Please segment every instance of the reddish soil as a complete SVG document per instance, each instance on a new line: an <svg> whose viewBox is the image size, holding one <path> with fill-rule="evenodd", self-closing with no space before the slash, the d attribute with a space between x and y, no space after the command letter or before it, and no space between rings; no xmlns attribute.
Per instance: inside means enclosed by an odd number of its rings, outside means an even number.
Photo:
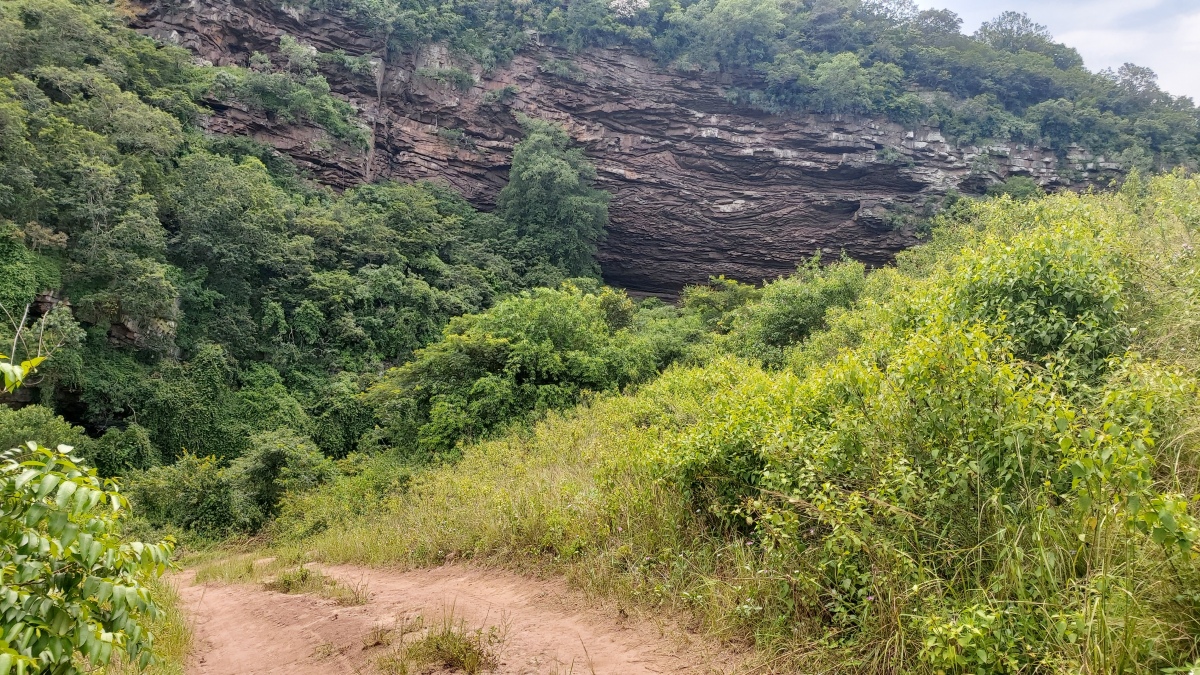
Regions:
<svg viewBox="0 0 1200 675"><path fill-rule="evenodd" d="M462 566L401 572L351 567L324 567L321 571L348 586L365 586L370 598L366 604L348 607L314 595L285 595L254 585L193 584L190 575L181 579L181 594L194 626L193 652L188 667L188 675L324 675L332 673L380 673L377 663L392 647L371 643L380 630L421 623L439 626L448 612L469 629L495 630L502 639L495 648L500 662L493 672L505 675L636 675L733 673L743 670L743 659L663 621L630 617L618 609L602 610L588 603L558 580L533 579L503 571Z"/></svg>

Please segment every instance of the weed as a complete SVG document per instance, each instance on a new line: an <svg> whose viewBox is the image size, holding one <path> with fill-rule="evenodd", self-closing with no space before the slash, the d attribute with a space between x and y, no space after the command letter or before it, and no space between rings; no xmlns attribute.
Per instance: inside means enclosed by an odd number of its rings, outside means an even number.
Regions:
<svg viewBox="0 0 1200 675"><path fill-rule="evenodd" d="M257 583L275 573L289 567L301 564L304 560L303 554L297 550L278 549L269 554L257 549L232 555L216 552L192 563L196 570L194 581L198 583L214 582L227 584L240 583Z"/></svg>
<svg viewBox="0 0 1200 675"><path fill-rule="evenodd" d="M363 650L367 650L381 646L386 647L392 644L395 631L378 624L376 624L362 638Z"/></svg>
<svg viewBox="0 0 1200 675"><path fill-rule="evenodd" d="M264 583L266 589L288 594L302 594L311 593L335 600L340 605L352 606L366 604L370 597L365 584L361 581L353 586L348 586L311 568L302 565L295 569L281 572L273 579Z"/></svg>
<svg viewBox="0 0 1200 675"><path fill-rule="evenodd" d="M312 655L314 659L322 660L335 654L338 650L332 642L328 642L320 644L314 648Z"/></svg>
<svg viewBox="0 0 1200 675"><path fill-rule="evenodd" d="M453 607L446 611L440 624L430 628L410 642L405 642L406 633L420 631L416 624L406 621L398 631L388 631L388 639L399 639L397 646L376 661L377 669L386 675L407 675L419 669L431 666L459 671L472 675L492 670L499 666L499 651L507 633L505 625L469 629L464 619L454 619Z"/></svg>

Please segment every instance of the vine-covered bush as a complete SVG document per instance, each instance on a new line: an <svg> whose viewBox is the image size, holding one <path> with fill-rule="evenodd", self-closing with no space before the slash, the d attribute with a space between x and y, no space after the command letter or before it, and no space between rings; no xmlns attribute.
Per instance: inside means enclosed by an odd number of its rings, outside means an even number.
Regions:
<svg viewBox="0 0 1200 675"><path fill-rule="evenodd" d="M734 352L744 357L757 359L776 367L783 365L786 348L803 341L812 333L825 327L825 314L832 308L847 308L854 302L865 286L865 267L860 263L844 260L822 268L818 256L806 263L800 266L796 273L765 285L760 298L746 307L734 320L730 338L730 346Z"/></svg>

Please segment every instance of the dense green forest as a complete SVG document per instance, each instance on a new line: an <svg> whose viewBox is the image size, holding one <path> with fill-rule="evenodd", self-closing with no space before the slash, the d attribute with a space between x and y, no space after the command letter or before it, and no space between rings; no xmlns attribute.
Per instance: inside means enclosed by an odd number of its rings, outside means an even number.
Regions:
<svg viewBox="0 0 1200 675"><path fill-rule="evenodd" d="M398 50L446 40L464 57L493 68L532 37L573 49L625 44L680 70L744 75L730 100L769 109L884 114L905 123L930 122L962 142L1008 139L1065 149L1075 143L1118 157L1133 171L1117 194L1043 195L1031 182L997 186L992 199L960 199L930 224L931 240L874 271L846 258L802 262L795 274L758 286L718 278L684 291L680 302L635 301L597 274L609 198L563 128L520 118L523 132L495 212L479 212L442 185L376 182L339 193L311 182L282 154L244 138L205 135L205 106L234 103L324 128L328 143L361 148L368 133L350 105L331 95L324 68L362 65L282 39L279 54L248 56L246 67L210 67L128 29L119 6L92 0L0 0L0 675L13 667L74 672L115 658L149 662L159 618L152 578L165 570L176 541L187 549L255 535L284 560L439 564L453 557L545 567L594 592L695 614L702 627L774 655L851 672L1150 672L1200 663L1200 153L1193 102L1163 93L1143 68L1097 74L1023 15L1005 14L971 37L944 11L917 11L910 2L720 0L683 2L348 0L313 4L371 25L382 45ZM1135 169L1184 165L1175 174L1143 175Z"/></svg>
<svg viewBox="0 0 1200 675"><path fill-rule="evenodd" d="M108 476L192 455L230 461L259 446L256 434L280 432L306 437L331 458L352 453L375 419L357 396L373 376L439 337L448 319L484 309L524 288L555 286L567 277L597 275L592 256L607 219L607 196L589 187L594 173L560 128L526 119L527 138L518 147L510 185L496 214L480 214L451 192L435 185L372 184L338 195L301 178L285 157L245 139L206 137L195 126L205 102L241 100L323 124L335 141L356 143L357 124L320 75L299 76L285 69L195 67L187 54L135 35L105 3L32 0L0 4L0 229L6 273L0 284L0 302L9 316L0 338L14 346L14 359L47 344L55 354L40 370L33 390L42 405L0 412L5 442L15 442L37 428L44 443L70 441ZM13 340L22 322L38 329L42 345ZM54 427L52 408L87 430Z"/></svg>

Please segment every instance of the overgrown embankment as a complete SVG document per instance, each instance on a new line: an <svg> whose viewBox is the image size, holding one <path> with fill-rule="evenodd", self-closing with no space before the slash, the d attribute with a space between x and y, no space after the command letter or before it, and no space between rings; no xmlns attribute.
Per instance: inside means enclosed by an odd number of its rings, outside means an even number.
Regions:
<svg viewBox="0 0 1200 675"><path fill-rule="evenodd" d="M461 461L415 474L406 492L381 495L368 515L338 516L354 477L285 501L275 532L281 546L294 541L323 561L416 566L469 557L558 570L587 590L692 611L713 635L747 637L810 668L863 672L1138 672L1193 665L1200 656L1200 565L1196 550L1200 437L1195 433L1200 334L1199 182L1170 175L1144 183L1135 177L1117 195L1060 195L1023 203L1004 198L968 207L938 230L932 242L867 276L852 304L828 302L829 274L779 281L781 290L735 299L736 285L698 291L693 298L719 333L703 366L677 367L633 394L603 396L576 410L464 449ZM820 305L821 321L766 351L772 368L720 352L755 353L738 345L749 332L811 314Z"/></svg>

